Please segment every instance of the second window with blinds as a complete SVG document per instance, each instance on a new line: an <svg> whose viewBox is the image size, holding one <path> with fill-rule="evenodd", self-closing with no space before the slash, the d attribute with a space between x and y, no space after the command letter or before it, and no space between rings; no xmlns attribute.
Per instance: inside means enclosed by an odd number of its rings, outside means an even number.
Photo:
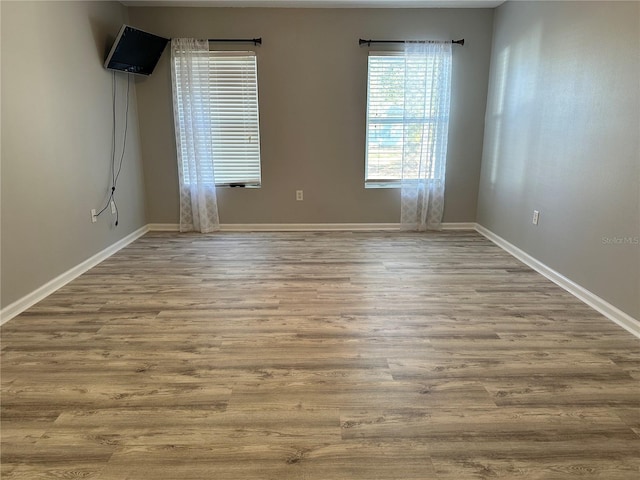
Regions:
<svg viewBox="0 0 640 480"><path fill-rule="evenodd" d="M258 187L261 183L260 143L257 74L256 56L254 52L222 51L210 51L207 57L197 62L195 68L209 69L210 83L208 91L210 102L210 111L192 112L196 115L209 115L211 122L212 138L210 155L213 160L213 172L200 172L203 177L210 177L216 186L237 186ZM180 126L180 136L186 135Z"/></svg>
<svg viewBox="0 0 640 480"><path fill-rule="evenodd" d="M433 145L435 136L435 126L441 119L430 116L430 112L437 110L429 103L418 108L407 108L406 102L412 97L407 97L406 89L422 85L428 94L419 96L422 100L432 101L442 94L443 89L450 88L442 79L440 72L441 61L429 61L424 69L411 68L412 76L407 78L406 56L401 52L371 52L368 57L368 77L366 131L366 155L365 188L399 188L403 179L407 180L433 177L433 172L420 172L420 162L416 164L402 160L406 157L407 144L411 144L415 147L417 140L421 138L425 152L429 151L426 144ZM448 112L444 121L448 122ZM431 160L427 165L433 166Z"/></svg>

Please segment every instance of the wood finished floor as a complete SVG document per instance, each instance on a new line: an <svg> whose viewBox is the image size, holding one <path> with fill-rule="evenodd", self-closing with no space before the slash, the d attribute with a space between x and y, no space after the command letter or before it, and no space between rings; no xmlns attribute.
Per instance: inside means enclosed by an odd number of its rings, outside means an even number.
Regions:
<svg viewBox="0 0 640 480"><path fill-rule="evenodd" d="M429 233L227 233L212 235L148 234L2 327L2 479L78 478L105 480L244 479L313 480L410 479L640 479L640 341L473 232Z"/></svg>

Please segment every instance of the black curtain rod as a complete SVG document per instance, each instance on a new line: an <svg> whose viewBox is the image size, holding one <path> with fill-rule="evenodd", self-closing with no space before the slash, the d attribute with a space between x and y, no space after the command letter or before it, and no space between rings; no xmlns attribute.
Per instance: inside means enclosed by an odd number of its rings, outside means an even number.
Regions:
<svg viewBox="0 0 640 480"><path fill-rule="evenodd" d="M213 38L208 39L208 42L217 43L252 43L257 46L257 45L262 44L262 39L260 36L259 38L247 39L211 39Z"/></svg>
<svg viewBox="0 0 640 480"><path fill-rule="evenodd" d="M402 44L411 42L410 41L404 40L373 40L369 39L367 40L363 39L359 39L359 45L367 44L367 46L371 46L371 44L384 43L400 43ZM451 43L463 46L465 42L464 38L459 40L452 40ZM433 41L427 40L418 40L417 43L428 43Z"/></svg>

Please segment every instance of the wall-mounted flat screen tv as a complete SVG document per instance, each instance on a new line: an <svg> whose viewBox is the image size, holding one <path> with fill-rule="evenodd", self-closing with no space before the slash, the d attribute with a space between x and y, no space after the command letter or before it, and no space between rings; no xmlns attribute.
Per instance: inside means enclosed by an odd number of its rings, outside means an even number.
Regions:
<svg viewBox="0 0 640 480"><path fill-rule="evenodd" d="M150 75L153 71L169 39L165 38L142 31L126 25L123 25L118 34L104 65L108 69L143 75Z"/></svg>

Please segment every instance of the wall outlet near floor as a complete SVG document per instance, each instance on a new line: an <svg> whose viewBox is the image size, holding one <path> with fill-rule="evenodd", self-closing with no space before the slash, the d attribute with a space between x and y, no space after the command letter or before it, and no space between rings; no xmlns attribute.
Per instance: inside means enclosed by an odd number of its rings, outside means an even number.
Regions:
<svg viewBox="0 0 640 480"><path fill-rule="evenodd" d="M296 201L303 201L303 190L296 190Z"/></svg>
<svg viewBox="0 0 640 480"><path fill-rule="evenodd" d="M96 209L91 209L91 219L92 223L96 223L97 221L97 216Z"/></svg>
<svg viewBox="0 0 640 480"><path fill-rule="evenodd" d="M533 213L532 222L534 225L538 225L539 219L539 212L538 210L534 210Z"/></svg>

